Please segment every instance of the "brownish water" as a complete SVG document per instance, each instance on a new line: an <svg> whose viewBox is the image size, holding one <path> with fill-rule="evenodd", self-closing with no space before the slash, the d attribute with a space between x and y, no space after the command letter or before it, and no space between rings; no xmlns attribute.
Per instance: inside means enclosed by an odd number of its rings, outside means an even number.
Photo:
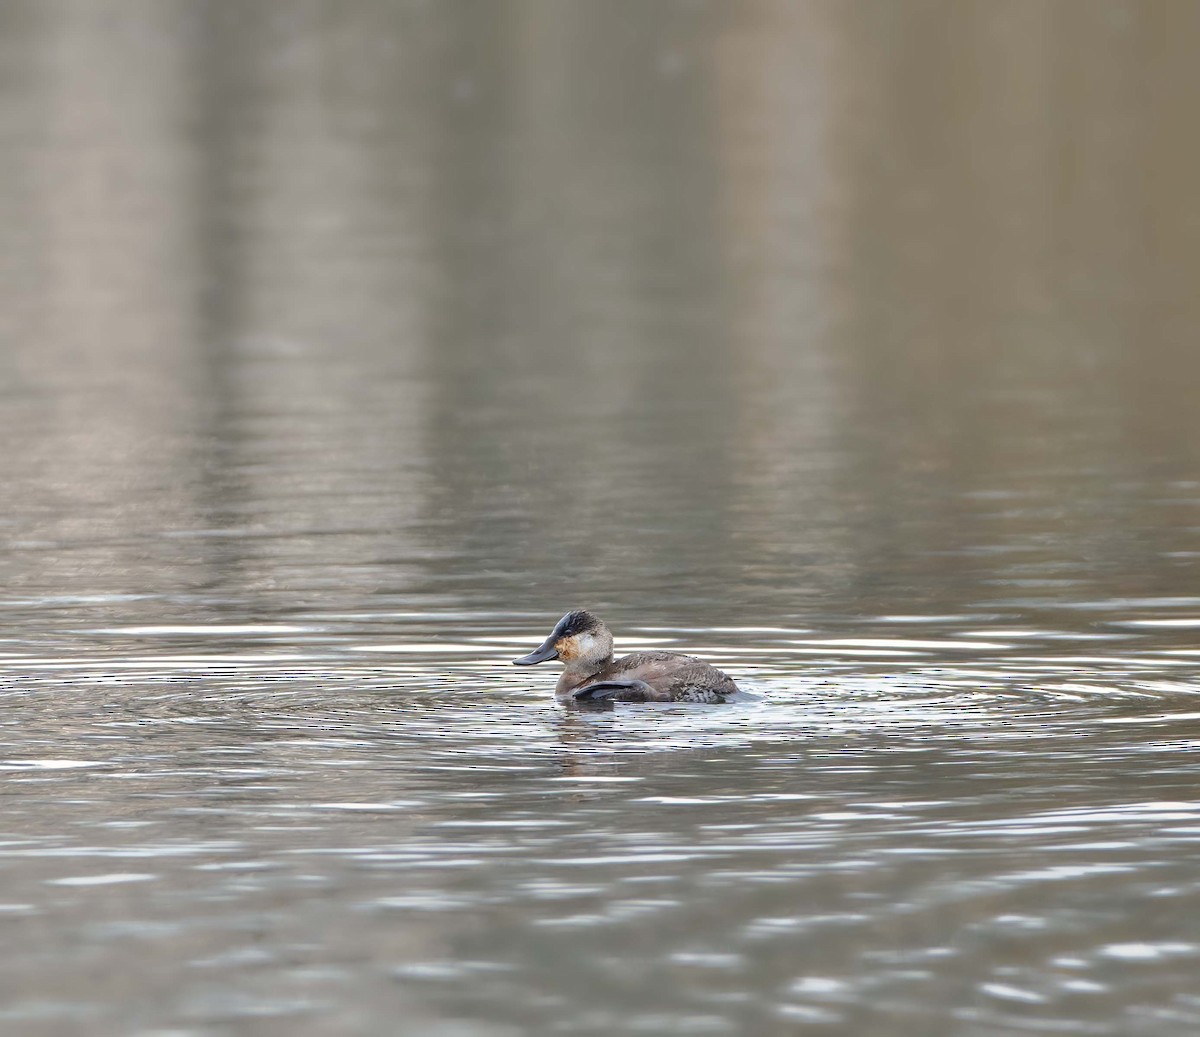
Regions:
<svg viewBox="0 0 1200 1037"><path fill-rule="evenodd" d="M181 0L5 0L0 13L0 1030L24 1034L481 1034L1193 1035L1200 1031L1200 292L1197 4L1030 2L185 2ZM570 605L596 606L625 647L674 646L712 658L754 694L738 704L565 712L551 702L553 672L510 667Z"/></svg>

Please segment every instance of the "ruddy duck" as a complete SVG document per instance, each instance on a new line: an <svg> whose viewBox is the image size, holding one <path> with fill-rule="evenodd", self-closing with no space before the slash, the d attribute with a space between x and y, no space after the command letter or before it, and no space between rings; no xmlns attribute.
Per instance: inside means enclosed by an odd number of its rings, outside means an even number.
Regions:
<svg viewBox="0 0 1200 1037"><path fill-rule="evenodd" d="M557 683L555 695L559 701L619 701L626 702L673 701L720 703L740 689L729 676L702 660L686 655L663 651L636 653L614 660L612 635L606 625L594 614L584 609L576 609L563 616L543 643L532 653L514 661L514 665L533 665L555 659L564 662L565 668Z"/></svg>

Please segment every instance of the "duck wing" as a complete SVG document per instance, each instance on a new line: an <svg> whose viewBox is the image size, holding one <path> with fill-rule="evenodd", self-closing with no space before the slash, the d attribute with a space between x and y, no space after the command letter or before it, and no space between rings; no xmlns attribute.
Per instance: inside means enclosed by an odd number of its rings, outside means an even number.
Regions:
<svg viewBox="0 0 1200 1037"><path fill-rule="evenodd" d="M611 701L642 702L656 700L657 696L653 687L642 680L608 680L591 683L574 690L570 696L573 701Z"/></svg>
<svg viewBox="0 0 1200 1037"><path fill-rule="evenodd" d="M670 652L654 651L626 656L615 661L592 683L576 690L575 697L587 692L586 698L605 698L617 701L684 701L718 703L738 691L736 684L726 674L700 659Z"/></svg>

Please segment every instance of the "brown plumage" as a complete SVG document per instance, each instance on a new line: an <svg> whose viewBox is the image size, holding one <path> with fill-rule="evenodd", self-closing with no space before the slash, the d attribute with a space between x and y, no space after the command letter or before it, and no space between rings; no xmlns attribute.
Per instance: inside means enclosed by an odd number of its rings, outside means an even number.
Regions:
<svg viewBox="0 0 1200 1037"><path fill-rule="evenodd" d="M671 652L655 651L637 653L614 659L612 636L605 624L591 612L579 608L564 615L540 647L528 655L513 662L518 665L532 665L554 659L562 661L565 667L556 686L556 697L563 701L680 701L719 703L739 690L734 681L726 674L700 659Z"/></svg>

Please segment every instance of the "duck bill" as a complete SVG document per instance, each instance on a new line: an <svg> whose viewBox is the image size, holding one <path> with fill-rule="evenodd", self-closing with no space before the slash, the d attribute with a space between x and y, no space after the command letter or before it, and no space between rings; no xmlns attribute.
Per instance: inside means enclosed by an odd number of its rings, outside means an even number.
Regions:
<svg viewBox="0 0 1200 1037"><path fill-rule="evenodd" d="M547 661L557 659L558 655L555 645L555 639L552 635L531 653L518 659L513 660L513 665L528 666L535 665Z"/></svg>

